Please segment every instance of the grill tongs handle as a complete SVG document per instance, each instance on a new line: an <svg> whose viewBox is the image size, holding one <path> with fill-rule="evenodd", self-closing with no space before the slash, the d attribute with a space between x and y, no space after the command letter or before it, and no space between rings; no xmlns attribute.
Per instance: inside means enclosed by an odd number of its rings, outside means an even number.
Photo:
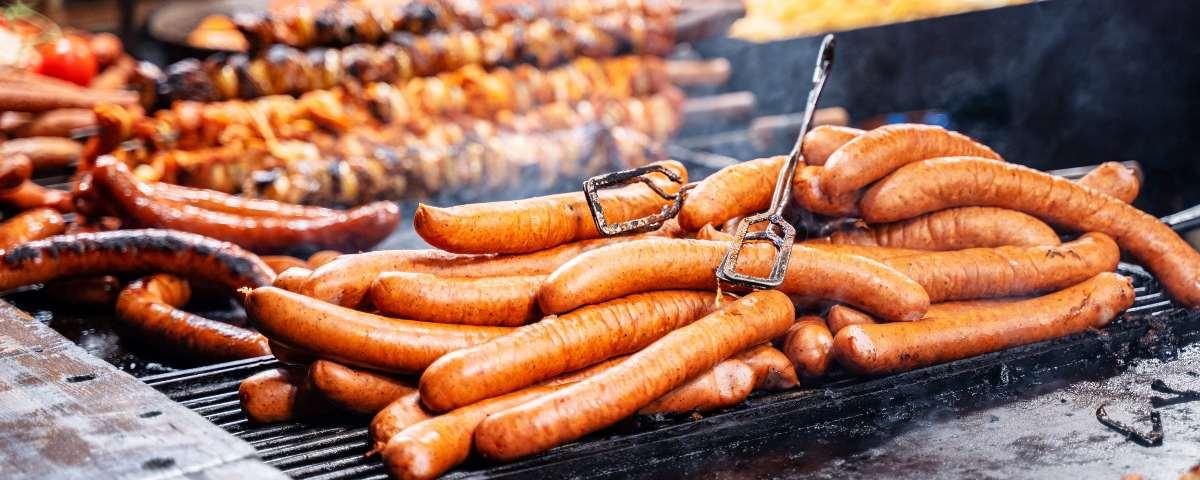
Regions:
<svg viewBox="0 0 1200 480"><path fill-rule="evenodd" d="M796 232L794 227L784 219L783 212L791 196L792 179L796 168L802 156L802 149L805 135L810 127L817 104L833 62L835 44L833 35L826 35L821 44L812 80L813 85L808 98L798 137L786 162L780 170L769 209L762 213L745 218L740 222L726 254L716 273L718 280L737 287L756 289L769 289L778 287L783 282ZM768 241L775 248L776 253L769 277L760 277L736 271L738 257L747 242ZM768 224L762 231L749 232L751 226L762 223Z"/></svg>
<svg viewBox="0 0 1200 480"><path fill-rule="evenodd" d="M677 216L687 191L695 185L684 185L681 177L675 172L661 165L648 165L641 167L609 173L588 178L582 186L592 218L599 232L604 236L612 236L658 230L666 220ZM660 197L671 202L661 208L659 212L651 215L615 224L607 223L599 197L599 190L618 187L634 183L643 183ZM646 175L652 173L660 173L666 176L670 181L680 185L677 192L673 194L667 192Z"/></svg>

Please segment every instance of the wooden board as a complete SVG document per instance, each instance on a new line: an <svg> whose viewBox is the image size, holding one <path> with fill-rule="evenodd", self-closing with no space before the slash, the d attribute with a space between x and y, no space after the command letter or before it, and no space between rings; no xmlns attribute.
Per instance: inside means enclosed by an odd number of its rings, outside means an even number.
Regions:
<svg viewBox="0 0 1200 480"><path fill-rule="evenodd" d="M253 448L131 376L93 356L18 309L0 299L0 434L0 479L188 478L205 479L245 478L286 478L283 474L259 461Z"/></svg>

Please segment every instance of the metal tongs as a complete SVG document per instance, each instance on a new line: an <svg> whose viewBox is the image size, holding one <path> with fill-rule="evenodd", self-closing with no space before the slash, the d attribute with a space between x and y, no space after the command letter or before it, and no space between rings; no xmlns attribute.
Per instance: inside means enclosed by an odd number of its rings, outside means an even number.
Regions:
<svg viewBox="0 0 1200 480"><path fill-rule="evenodd" d="M810 127L817 104L833 62L835 44L833 35L826 35L821 44L813 77L813 85L808 97L806 107L797 139L788 158L779 173L769 209L762 213L744 218L738 225L734 239L716 273L718 279L733 286L755 289L769 289L777 287L783 282L796 232L795 228L782 216L791 196L792 180L794 172L802 157L802 149L805 136ZM767 241L776 249L776 254L769 276L761 277L737 272L737 258L747 242ZM768 224L764 230L751 232L749 227L762 223Z"/></svg>
<svg viewBox="0 0 1200 480"><path fill-rule="evenodd" d="M648 165L645 166L592 177L584 181L583 188L592 217L597 228L602 235L607 236L653 231L661 227L665 221L676 216L680 209L687 190L693 188L694 184L684 185L681 176L661 165ZM643 183L662 198L672 202L664 207L656 214L616 224L609 224L606 220L599 197L599 189L618 187L638 182ZM646 175L650 173L661 173L671 181L681 186L675 195L668 193Z"/></svg>

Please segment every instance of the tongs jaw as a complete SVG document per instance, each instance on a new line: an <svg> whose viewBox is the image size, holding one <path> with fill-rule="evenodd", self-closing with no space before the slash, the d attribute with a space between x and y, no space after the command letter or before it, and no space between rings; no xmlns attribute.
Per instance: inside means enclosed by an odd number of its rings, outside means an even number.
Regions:
<svg viewBox="0 0 1200 480"><path fill-rule="evenodd" d="M591 177L584 182L583 188L591 214L599 232L605 236L611 236L652 231L661 227L665 221L676 216L681 207L685 193L688 188L679 174L661 165L654 164ZM655 214L615 224L609 224L605 217L599 196L600 189L619 187L639 182L645 184L660 197L671 202ZM676 194L668 193L646 175L651 173L661 173L680 186Z"/></svg>
<svg viewBox="0 0 1200 480"><path fill-rule="evenodd" d="M744 219L739 223L734 237L717 273L720 280L736 287L754 289L775 287L783 283L796 233L795 228L782 217L771 212L764 212ZM761 242L768 241L775 250L775 258L768 277L759 277L741 273L736 270L738 257L748 242ZM751 226L766 222L767 228L757 231L750 231ZM772 229L779 229L778 233Z"/></svg>

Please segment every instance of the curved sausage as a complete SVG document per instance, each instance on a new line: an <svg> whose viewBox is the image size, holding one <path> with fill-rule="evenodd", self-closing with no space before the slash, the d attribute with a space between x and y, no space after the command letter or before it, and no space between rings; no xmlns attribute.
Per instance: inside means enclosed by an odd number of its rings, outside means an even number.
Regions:
<svg viewBox="0 0 1200 480"><path fill-rule="evenodd" d="M298 248L343 249L353 251L369 248L390 235L400 221L399 207L391 202L376 202L320 219L301 219L281 217L257 217L212 211L188 205L176 205L155 201L153 189L135 180L123 164L112 161L100 161L92 171L93 179L98 189L108 193L114 204L123 214L141 225L187 231L233 242L250 250L262 253L282 252Z"/></svg>
<svg viewBox="0 0 1200 480"><path fill-rule="evenodd" d="M799 383L794 366L784 353L768 344L764 344L751 348L733 358L743 361L755 371L755 389L776 390L784 390L796 387Z"/></svg>
<svg viewBox="0 0 1200 480"><path fill-rule="evenodd" d="M56 236L23 244L4 253L0 260L0 292L20 286L41 283L64 277L156 271L192 278L209 280L234 290L244 287L256 287L270 284L274 275L261 259L232 244L189 233L151 229L147 230L129 230Z"/></svg>
<svg viewBox="0 0 1200 480"><path fill-rule="evenodd" d="M585 195L580 192L569 193L519 200L462 205L448 208L440 208L422 204L418 205L413 221L417 233L426 241L437 248L456 253L527 253L600 236L587 205ZM662 198L645 185L639 183L616 189L599 191L601 203L608 222L613 223L639 218L656 213L671 202ZM667 193L676 193L680 185L667 180L663 174L650 174L654 182ZM680 174L686 184L686 171L680 162L668 161L659 163Z"/></svg>
<svg viewBox="0 0 1200 480"><path fill-rule="evenodd" d="M1120 200L1125 203L1132 203L1137 197L1140 191L1141 181L1138 177L1137 172L1118 162L1105 162L1085 175L1076 182L1080 185L1103 192Z"/></svg>
<svg viewBox="0 0 1200 480"><path fill-rule="evenodd" d="M512 333L481 345L451 353L435 361L420 378L422 400L426 406L436 411L445 411L519 389L566 372L582 368L612 357L636 351L675 329L687 324L706 314L714 308L715 294L708 292L665 291L635 295L588 307L519 328Z"/></svg>
<svg viewBox="0 0 1200 480"><path fill-rule="evenodd" d="M341 252L334 250L322 250L312 254L307 260L310 269L314 269L318 268L342 255Z"/></svg>
<svg viewBox="0 0 1200 480"><path fill-rule="evenodd" d="M824 376L832 361L831 351L833 346L833 337L824 320L817 316L805 316L798 319L795 324L791 326L784 337L782 345L782 350L794 366L798 375L802 378L816 378Z"/></svg>
<svg viewBox="0 0 1200 480"><path fill-rule="evenodd" d="M320 398L313 393L306 383L303 371L295 371L283 368L278 368L257 373L242 381L238 391L241 408L250 421L258 423L269 423L282 422L323 413L329 409Z"/></svg>
<svg viewBox="0 0 1200 480"><path fill-rule="evenodd" d="M305 268L297 267L291 267L278 274L272 284L273 286L297 293L302 293L305 284L313 272Z"/></svg>
<svg viewBox="0 0 1200 480"><path fill-rule="evenodd" d="M718 364L710 370L697 376L643 407L637 413L642 414L702 412L731 407L745 401L754 390L756 379L756 372L746 363L737 359L727 359Z"/></svg>
<svg viewBox="0 0 1200 480"><path fill-rule="evenodd" d="M134 330L148 345L166 352L194 358L218 361L226 361L270 355L266 338L255 332L236 326L198 316L178 309L190 300L191 291L187 282L171 275L156 274L131 282L118 296L116 307L117 319L124 325Z"/></svg>
<svg viewBox="0 0 1200 480"><path fill-rule="evenodd" d="M30 241L37 240L60 234L65 230L65 222L62 214L52 208L38 208L25 211L16 215L0 224L0 251L8 250L16 246Z"/></svg>
<svg viewBox="0 0 1200 480"><path fill-rule="evenodd" d="M803 166L798 169L793 179L793 200L801 207L811 212L832 217L859 217L858 204L860 192L856 191L833 197L821 188L821 177L825 169L819 166Z"/></svg>
<svg viewBox="0 0 1200 480"><path fill-rule="evenodd" d="M856 128L833 125L823 125L812 128L806 136L803 146L804 165L821 166L826 164L830 156L847 143L867 132Z"/></svg>
<svg viewBox="0 0 1200 480"><path fill-rule="evenodd" d="M316 220L337 216L339 211L327 208L286 203L270 200L241 197L214 190L193 188L161 182L146 183L156 198L177 204L187 204L201 209L251 217L263 217L309 219Z"/></svg>
<svg viewBox="0 0 1200 480"><path fill-rule="evenodd" d="M565 264L548 277L538 297L543 313L553 314L635 293L667 289L716 289L715 272L725 255L728 243L697 240L645 239L606 247L584 254ZM786 293L849 303L891 320L917 320L928 305L928 296L920 285L890 267L864 257L830 252L799 245L793 247L784 282L778 289ZM768 273L776 252L766 245L747 245L739 256L739 271L760 275Z"/></svg>
<svg viewBox="0 0 1200 480"><path fill-rule="evenodd" d="M16 136L21 137L56 137L69 138L78 130L96 127L95 115L91 109L81 108L65 108L48 111L36 116L27 124L17 129Z"/></svg>
<svg viewBox="0 0 1200 480"><path fill-rule="evenodd" d="M688 192L677 218L681 227L687 231L695 231L707 224L720 224L733 217L747 215L761 212L769 206L771 196L778 173L785 160L784 155L743 162L723 168L702 181L698 182L694 188Z"/></svg>
<svg viewBox="0 0 1200 480"><path fill-rule="evenodd" d="M838 362L852 372L863 374L881 374L908 370L996 351L1012 347L1066 336L1092 328L1100 328L1133 303L1135 295L1130 280L1114 273L1105 272L1072 287L1040 297L1022 300L1002 300L947 303L932 306L924 319L917 322L849 326L838 333L834 341L834 351Z"/></svg>
<svg viewBox="0 0 1200 480"><path fill-rule="evenodd" d="M71 192L52 189L39 185L30 180L26 180L18 186L8 190L0 191L0 205L5 205L16 210L25 210L43 207L53 208L64 213L73 211Z"/></svg>
<svg viewBox="0 0 1200 480"><path fill-rule="evenodd" d="M873 324L878 323L873 318L866 314L852 308L842 305L835 305L831 307L826 315L826 323L829 330L832 334L835 334L844 328L851 325Z"/></svg>
<svg viewBox="0 0 1200 480"><path fill-rule="evenodd" d="M537 305L537 295L545 276L511 276L476 278L454 277L443 277L429 274L406 272L387 272L379 276L372 285L369 295L370 303L384 314L421 321L470 325L519 326L541 317Z"/></svg>
<svg viewBox="0 0 1200 480"><path fill-rule="evenodd" d="M277 274L276 280L278 280L278 275L291 268L296 268L307 269L308 263L295 257L283 255L265 255L260 257L268 266L271 270Z"/></svg>
<svg viewBox="0 0 1200 480"><path fill-rule="evenodd" d="M1058 245L1062 242L1056 232L1043 222L1027 214L1012 210L988 207L960 207L934 212L911 219L893 223L872 225L833 233L828 239L830 243L904 248L909 249L939 251L984 247Z"/></svg>
<svg viewBox="0 0 1200 480"><path fill-rule="evenodd" d="M446 353L479 344L509 332L510 328L450 325L395 319L357 311L319 301L303 295L272 287L260 287L247 294L245 305L248 316L263 334L286 345L350 365L400 373L419 372Z"/></svg>
<svg viewBox="0 0 1200 480"><path fill-rule="evenodd" d="M309 366L308 379L314 390L318 392L333 405L345 411L362 414L374 415L393 402L406 395L417 391L412 381L406 381L394 377L349 367L327 360L316 360Z"/></svg>
<svg viewBox="0 0 1200 480"><path fill-rule="evenodd" d="M1188 306L1200 306L1200 254L1168 226L1157 219L1115 198L1069 181L1022 166L965 157L955 157L923 161L903 167L870 189L861 202L865 219L871 222L884 222L900 220L929 212L957 206L975 205L1007 208L1028 213L1051 223L1084 232L1102 232L1112 237L1121 248L1127 250L1153 273L1175 299Z"/></svg>
<svg viewBox="0 0 1200 480"><path fill-rule="evenodd" d="M486 457L503 460L510 460L539 452L608 426L628 416L692 378L710 369L724 359L783 334L795 319L791 301L781 292L769 290L754 292L695 322L671 332L612 368L593 377L514 408L492 415L479 424L475 436L477 450Z"/></svg>
<svg viewBox="0 0 1200 480"><path fill-rule="evenodd" d="M988 147L978 143L966 136L937 126L914 124L897 124L876 128L850 141L830 156L821 175L821 188L829 198L836 198L853 193L886 176L906 164L931 158L953 156L970 156L1002 161L1001 157Z"/></svg>
<svg viewBox="0 0 1200 480"><path fill-rule="evenodd" d="M0 146L0 157L8 158L17 155L24 155L30 160L34 171L63 170L79 160L83 148L79 143L67 138L53 137L31 137L4 141Z"/></svg>
<svg viewBox="0 0 1200 480"><path fill-rule="evenodd" d="M410 426L435 417L424 408L420 400L419 392L414 391L397 399L380 410L373 418L368 429L372 439L372 449L366 454L369 456L382 451L392 437Z"/></svg>
<svg viewBox="0 0 1200 480"><path fill-rule="evenodd" d="M32 163L27 156L19 155L20 156L0 157L0 190L0 195L10 193L10 191L19 187L31 178L33 168Z"/></svg>

